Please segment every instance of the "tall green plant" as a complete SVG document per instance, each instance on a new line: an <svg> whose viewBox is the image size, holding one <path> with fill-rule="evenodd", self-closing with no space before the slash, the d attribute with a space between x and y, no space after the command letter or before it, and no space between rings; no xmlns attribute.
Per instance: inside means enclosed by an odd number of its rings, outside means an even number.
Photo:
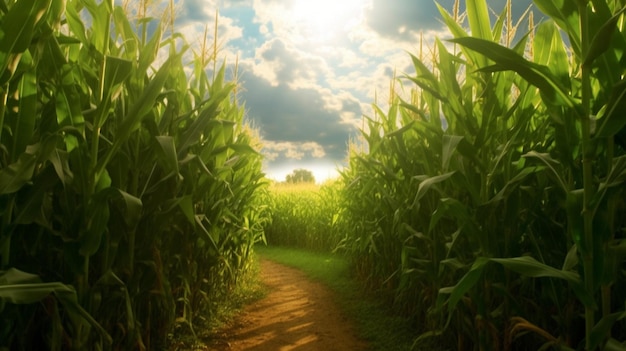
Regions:
<svg viewBox="0 0 626 351"><path fill-rule="evenodd" d="M189 77L184 68L188 46L174 30L172 10L169 32L157 21L147 18L129 19L123 8L107 1L78 0L65 2L21 0L0 5L0 59L2 78L0 193L2 220L0 231L0 346L14 349L117 348L151 349L167 347L167 335L184 328L193 334L195 324L210 317L221 299L225 299L248 265L253 244L262 239L264 222L269 218L261 198L264 186L260 155L254 149L253 133L245 124L243 110L234 97L235 82L226 82L225 65L208 72L206 57L195 57L193 74Z"/></svg>
<svg viewBox="0 0 626 351"><path fill-rule="evenodd" d="M582 11L575 2L540 2L536 5L555 20L535 26L529 18L531 31L509 47L521 22L512 23L510 2L491 23L486 1L467 1L465 17L458 14L458 2L452 14L440 7L443 20L454 37L453 48L436 39L430 57L412 56L416 74L406 77L416 86L407 102L396 96L386 112L375 106L377 116L368 120L368 130L362 131L369 152L352 154L344 179L347 222L354 228L342 243L351 253L359 273L372 286L387 292L394 304L413 315L423 332L417 344L456 340L456 349L499 349L553 347L560 348L577 347L580 337L578 313L585 311L585 347L590 349L619 343L608 336L612 325L624 317L617 292L625 279L619 271L622 220L614 214L623 206L623 149L612 142L625 125L616 112L621 100L622 6L616 2L585 4L586 19L578 20ZM599 39L583 45L576 31L586 26L601 39L613 34L611 45ZM559 28L570 34L573 56L563 42ZM604 318L596 318L594 308L601 304ZM459 19L466 17L471 36ZM587 103L590 113L583 112Z"/></svg>
<svg viewBox="0 0 626 351"><path fill-rule="evenodd" d="M333 181L328 181L320 186L309 183L291 184L275 184L270 187L269 198L271 204L272 220L265 228L266 238L269 245L287 246L304 248L319 251L333 251L341 239L344 231L340 222L340 198L338 194L340 183Z"/></svg>
<svg viewBox="0 0 626 351"><path fill-rule="evenodd" d="M616 112L622 102L623 90L622 85L623 59L622 55L626 42L623 32L623 14L626 8L618 2L591 1L559 2L535 1L536 5L552 18L569 39L573 50L571 59L562 54L551 58L548 62L529 62L514 52L488 42L474 39L460 39L455 41L491 59L502 69L514 71L538 88L550 115L556 132L556 148L560 152L553 157L543 154L526 155L550 166L549 170L566 203L568 217L567 226L573 244L569 250L577 252L582 263L582 277L574 283L585 285L576 293L585 308L585 349L591 350L618 342L610 337L611 325L624 316L623 306L614 310L612 287L620 277L616 273L621 259L615 248L619 243L615 238L621 222L615 215L623 194L623 176L626 171L622 165L623 149L616 155L614 138L626 124L626 120ZM558 31L538 33L554 44L551 48L564 53ZM596 317L597 306L602 306L601 320ZM617 189L612 193L607 192L608 188ZM564 267L572 268L567 261ZM590 33L597 33L593 39Z"/></svg>

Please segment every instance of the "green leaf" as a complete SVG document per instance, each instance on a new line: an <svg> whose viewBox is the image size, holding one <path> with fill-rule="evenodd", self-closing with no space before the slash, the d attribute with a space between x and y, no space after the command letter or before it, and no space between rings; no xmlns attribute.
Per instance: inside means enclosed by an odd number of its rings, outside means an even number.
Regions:
<svg viewBox="0 0 626 351"><path fill-rule="evenodd" d="M22 284L29 283L41 283L41 280L38 275L33 274L21 271L15 268L10 268L5 271L0 271L0 285Z"/></svg>
<svg viewBox="0 0 626 351"><path fill-rule="evenodd" d="M534 0L535 5L545 14L549 16L567 33L574 51L578 57L582 57L582 53L580 41L579 16L577 1L571 0Z"/></svg>
<svg viewBox="0 0 626 351"><path fill-rule="evenodd" d="M131 25L124 9L120 6L116 6L113 11L113 17L115 25L116 34L120 35L123 40L125 48L126 58L136 60L137 47L139 40L137 36ZM138 67L137 72L143 73L148 69L149 65L147 67L141 66L141 71ZM148 43L152 44L152 40ZM151 64L154 60L150 61Z"/></svg>
<svg viewBox="0 0 626 351"><path fill-rule="evenodd" d="M37 114L36 112L37 106L37 82L34 70L29 70L23 74L18 87L19 95L18 112L17 110L16 122L13 128L13 146L11 150L11 160L15 161L18 155L22 154L26 149L27 145L31 143L34 131Z"/></svg>
<svg viewBox="0 0 626 351"><path fill-rule="evenodd" d="M548 67L554 75L555 79L558 79L562 86L569 87L571 83L569 74L570 64L570 60L568 56L568 49L563 42L561 33L552 21L548 21L540 24L536 31L533 44L534 48L534 56L533 61L538 64Z"/></svg>
<svg viewBox="0 0 626 351"><path fill-rule="evenodd" d="M514 189L518 188L521 183L530 175L538 172L544 168L536 167L525 167L505 184L499 192L492 198L487 203L493 203L505 200Z"/></svg>
<svg viewBox="0 0 626 351"><path fill-rule="evenodd" d="M612 164L611 171L604 181L600 185L599 190L602 190L622 185L626 180L626 155L617 157L612 160Z"/></svg>
<svg viewBox="0 0 626 351"><path fill-rule="evenodd" d="M194 224L195 222L195 213L193 205L193 200L192 196L187 196L181 197L178 201L178 205L185 216L190 223L190 224Z"/></svg>
<svg viewBox="0 0 626 351"><path fill-rule="evenodd" d="M124 221L129 228L134 228L139 222L141 218L143 210L143 205L142 200L120 189L108 186L102 189L96 196L97 201L107 207L110 200L111 205L115 206L123 212L124 216ZM110 179L108 183L110 186ZM105 172L104 174L109 174Z"/></svg>
<svg viewBox="0 0 626 351"><path fill-rule="evenodd" d="M142 200L120 189L115 188L114 190L117 195L113 197L114 203L118 203L118 208L123 208L125 212L124 220L129 228L134 228L138 225L142 215L143 209L143 205Z"/></svg>
<svg viewBox="0 0 626 351"><path fill-rule="evenodd" d="M120 58L109 56L106 57L104 80L102 87L102 99L98 106L94 123L94 128L101 128L110 112L109 111L112 101L116 99L121 92L123 87L122 83L126 81L131 74L133 69L133 64L131 61Z"/></svg>
<svg viewBox="0 0 626 351"><path fill-rule="evenodd" d="M86 35L85 27L75 7L71 5L66 7L65 16L68 25L73 35L78 39L84 44L89 45Z"/></svg>
<svg viewBox="0 0 626 351"><path fill-rule="evenodd" d="M107 198L106 200L102 194L106 192L104 191L97 194L92 201L88 204L84 220L84 227L83 227L79 237L80 245L79 251L80 255L87 257L94 255L99 249L101 245L103 233L107 230L110 213Z"/></svg>
<svg viewBox="0 0 626 351"><path fill-rule="evenodd" d="M441 298L445 293L445 295L449 294L447 310L450 312L453 311L458 303L465 294L476 285L483 273L485 267L489 260L489 259L482 257L478 257L474 262L471 268L459 281L455 286L451 287L441 288L439 291ZM440 300L438 304L444 301Z"/></svg>
<svg viewBox="0 0 626 351"><path fill-rule="evenodd" d="M468 213L468 209L466 205L456 199L450 198L445 198L440 200L437 207L433 213L430 217L430 221L428 230L430 234L442 218L452 218L457 220L458 227L461 228L471 221L471 217Z"/></svg>
<svg viewBox="0 0 626 351"><path fill-rule="evenodd" d="M117 127L116 138L112 145L108 150L104 157L99 159L96 171L96 177L102 172L112 157L119 149L122 145L126 143L131 135L140 125L143 118L153 109L157 99L160 95L169 75L169 69L174 59L176 59L173 55L161 66L146 88L143 91L141 95L130 108L124 117L122 123Z"/></svg>
<svg viewBox="0 0 626 351"><path fill-rule="evenodd" d="M446 180L456 173L456 171L453 171L440 175L426 178L421 181L418 187L418 190L416 194L413 203L414 207L422 198L430 188L436 184ZM413 176L414 179L418 179L417 176Z"/></svg>
<svg viewBox="0 0 626 351"><path fill-rule="evenodd" d="M585 289L579 274L572 271L563 271L547 265L538 261L532 257L528 256L522 256L524 257L505 258L497 259L499 258L489 259L492 261L498 263L511 270L525 276L536 278L554 278L564 280L568 282L578 299L586 306L594 306L595 303L593 297L590 296Z"/></svg>
<svg viewBox="0 0 626 351"><path fill-rule="evenodd" d="M491 33L489 11L486 0L475 0L471 1L466 1L466 9L472 37L479 38L491 41L493 39Z"/></svg>
<svg viewBox="0 0 626 351"><path fill-rule="evenodd" d="M566 89L562 87L558 78L553 75L548 67L531 62L527 60L516 52L493 42L476 38L466 37L462 38L451 39L450 41L461 45L470 49L478 52L496 62L501 70L511 70L517 73L531 84L540 89L545 102L553 106L565 106L575 110L578 106Z"/></svg>
<svg viewBox="0 0 626 351"><path fill-rule="evenodd" d="M578 264L579 261L578 256L578 252L576 244L574 244L569 250L564 260L563 266L562 269L564 271L570 271L574 269Z"/></svg>
<svg viewBox="0 0 626 351"><path fill-rule="evenodd" d="M30 46L35 30L41 19L50 5L50 0L21 0L13 3L8 13L2 17L3 21L0 27L0 75L2 75L10 64L10 61L14 59L12 54L18 54L23 52ZM11 75L14 71L14 67L10 71Z"/></svg>
<svg viewBox="0 0 626 351"><path fill-rule="evenodd" d="M93 0L85 0L81 2L89 12L92 21L91 28L98 29L91 31L92 46L102 53L108 53L109 48L104 45L109 40L107 37L110 33L108 29L110 25L109 21L110 7L106 5L106 1L102 1L98 4Z"/></svg>
<svg viewBox="0 0 626 351"><path fill-rule="evenodd" d="M41 146L38 144L27 146L26 151L19 156L18 160L7 167L0 170L0 194L7 194L16 192L24 185L31 180L37 163L39 147Z"/></svg>
<svg viewBox="0 0 626 351"><path fill-rule="evenodd" d="M146 72L152 66L156 59L160 46L162 34L162 25L160 21L159 21L150 39L141 49L139 56L138 68L138 72Z"/></svg>
<svg viewBox="0 0 626 351"><path fill-rule="evenodd" d="M591 65L595 60L598 57L608 50L611 46L612 41L612 37L616 30L618 21L626 10L626 7L624 7L616 13L596 32L583 62L583 65Z"/></svg>
<svg viewBox="0 0 626 351"><path fill-rule="evenodd" d="M535 278L554 278L567 281L573 289L578 298L585 304L593 305L594 301L585 291L581 278L577 273L570 271L563 271L539 262L532 257L528 256L508 258L492 258L478 257L470 269L455 286L440 289L440 294L442 294L438 299L438 306L442 306L444 295L449 294L448 303L448 312L453 311L456 305L465 294L476 285L482 274L487 263L492 262L498 263L508 269L518 273L524 276Z"/></svg>
<svg viewBox="0 0 626 351"><path fill-rule="evenodd" d="M442 170L445 171L447 170L449 165L450 159L452 155L456 149L459 143L464 137L462 136L444 135L442 145L443 150L442 151Z"/></svg>
<svg viewBox="0 0 626 351"><path fill-rule="evenodd" d="M47 296L51 294L74 294L76 293L73 287L57 282L52 283L32 283L10 284L4 284L0 285L0 298L15 304L30 304L41 301Z"/></svg>
<svg viewBox="0 0 626 351"><path fill-rule="evenodd" d="M60 282L42 283L38 276L12 268L6 271L0 271L0 300L4 300L16 304L30 304L39 302L51 294L55 295L57 299L61 302L70 316L82 318L98 331L108 345L112 344L112 339L100 324L86 311L82 308L78 302L76 291L73 286L64 284Z"/></svg>
<svg viewBox="0 0 626 351"><path fill-rule="evenodd" d="M55 102L57 121L60 127L66 127L70 126L82 134L84 131L84 117L82 113L82 104L78 90L77 84L74 79L71 65L65 63L62 68L62 87L56 91ZM67 151L70 152L79 145L78 138L71 134L66 134L65 140Z"/></svg>
<svg viewBox="0 0 626 351"><path fill-rule="evenodd" d="M589 336L590 340L588 344L590 350L596 350L611 334L611 329L616 322L625 318L626 316L626 312L622 311L620 312L612 313L603 317L593 328ZM621 345L621 350L624 350L624 344Z"/></svg>
<svg viewBox="0 0 626 351"><path fill-rule="evenodd" d="M61 149L55 148L56 149L52 152L50 154L49 160L52 164L57 175L59 178L65 187L71 184L74 177L74 175L69 165L69 155L67 151Z"/></svg>
<svg viewBox="0 0 626 351"><path fill-rule="evenodd" d="M261 155L249 145L247 144L242 144L236 143L238 144L230 144L229 143L228 148L240 154L250 154Z"/></svg>
<svg viewBox="0 0 626 351"><path fill-rule="evenodd" d="M197 225L202 231L205 235L204 237L206 237L211 244L212 248L219 253L219 249L217 243L217 238L214 238L204 225L203 223L206 219L206 216L202 215L195 215L195 221Z"/></svg>
<svg viewBox="0 0 626 351"><path fill-rule="evenodd" d="M159 161L163 161L166 169L177 174L179 173L179 165L174 138L170 136L156 136L155 138L159 145L161 153L163 157L159 157Z"/></svg>
<svg viewBox="0 0 626 351"><path fill-rule="evenodd" d="M182 142L178 150L178 157L181 158L187 151L190 146L198 142L200 135L206 132L206 128L212 123L222 124L223 123L217 120L217 111L219 104L223 102L234 88L234 84L227 84L222 90L215 92L209 99L205 106L194 121L181 137Z"/></svg>
<svg viewBox="0 0 626 351"><path fill-rule="evenodd" d="M131 299L126 285L113 271L109 270L99 278L97 282L93 285L92 291L102 286L113 286L117 288L117 290L122 292L124 298L126 310L125 312L126 322L125 328L132 331L136 327L135 322L133 308L133 300Z"/></svg>
<svg viewBox="0 0 626 351"><path fill-rule="evenodd" d="M509 269L522 275L535 278L544 277L556 278L568 281L573 284L582 284L579 274L572 271L564 271L547 265L538 261L530 256L521 256L523 257L505 258L494 258L489 260L500 264Z"/></svg>
<svg viewBox="0 0 626 351"><path fill-rule="evenodd" d="M609 100L599 113L596 123L600 125L596 130L595 137L604 138L612 137L613 136L623 129L626 124L626 115L622 112L626 110L626 78L618 82L611 91Z"/></svg>
<svg viewBox="0 0 626 351"><path fill-rule="evenodd" d="M569 190L565 182L560 175L562 172L557 171L556 167L560 166L559 162L551 157L548 153L539 153L535 151L531 151L521 156L525 158L530 158L537 159L551 171L550 174L557 182L561 190L566 194Z"/></svg>

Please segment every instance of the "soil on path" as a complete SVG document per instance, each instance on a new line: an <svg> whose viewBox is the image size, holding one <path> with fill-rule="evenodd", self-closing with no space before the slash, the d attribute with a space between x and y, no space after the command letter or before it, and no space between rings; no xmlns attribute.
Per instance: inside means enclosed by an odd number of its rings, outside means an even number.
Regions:
<svg viewBox="0 0 626 351"><path fill-rule="evenodd" d="M354 336L354 331L349 322L340 312L333 300L333 296L323 285L311 281L300 271L262 258L261 263L261 279L270 291L265 298L246 307L231 327L221 332L212 349L222 351L316 351L320 350L349 351L367 350L367 345Z"/></svg>

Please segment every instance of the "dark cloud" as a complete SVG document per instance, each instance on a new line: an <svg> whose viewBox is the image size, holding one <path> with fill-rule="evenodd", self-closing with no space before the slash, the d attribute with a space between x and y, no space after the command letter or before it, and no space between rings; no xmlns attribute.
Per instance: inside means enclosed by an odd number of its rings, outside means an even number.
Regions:
<svg viewBox="0 0 626 351"><path fill-rule="evenodd" d="M382 36L404 40L411 40L416 32L434 29L439 29L441 25L439 13L433 0L397 0L393 1L385 0L373 0L372 5L366 12L366 20L368 25ZM451 8L455 0L443 0L438 2L446 8Z"/></svg>
<svg viewBox="0 0 626 351"><path fill-rule="evenodd" d="M414 40L416 34L422 31L434 30L438 30L442 28L441 16L434 0L373 0L372 5L366 12L366 22L368 26L381 35L385 37L406 41ZM515 19L519 18L532 3L532 0L516 0L512 2L512 17ZM490 8L495 13L500 13L504 8L507 1L503 0L490 1ZM454 0L438 0L437 2L444 8L451 12L454 4ZM465 12L465 1L460 1L460 12Z"/></svg>
<svg viewBox="0 0 626 351"><path fill-rule="evenodd" d="M182 23L182 24L190 22L213 22L215 18L215 10L207 6L207 2L204 0L181 0L181 5L177 10L176 17L178 22Z"/></svg>
<svg viewBox="0 0 626 351"><path fill-rule="evenodd" d="M325 101L321 91L311 88L292 89L286 84L273 85L265 79L254 75L251 68L244 65L242 69L243 74L241 81L243 89L242 98L245 102L249 117L261 128L261 133L264 139L277 142L316 142L324 148L327 160L340 161L345 159L347 143L350 136L356 133L356 129L351 125L342 122L340 115L342 111L330 111L325 108ZM346 99L342 102L343 112L350 112L358 116L362 114L360 105L353 100Z"/></svg>

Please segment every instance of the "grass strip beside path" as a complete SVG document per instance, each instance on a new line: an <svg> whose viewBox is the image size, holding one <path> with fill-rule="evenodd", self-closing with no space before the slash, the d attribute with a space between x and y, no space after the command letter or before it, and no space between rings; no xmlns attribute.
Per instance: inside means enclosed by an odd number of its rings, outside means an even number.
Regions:
<svg viewBox="0 0 626 351"><path fill-rule="evenodd" d="M373 296L366 294L360 284L349 275L349 263L341 256L334 254L313 252L283 247L272 247L257 245L254 250L259 256L301 270L311 278L320 282L329 287L338 297L337 302L348 317L353 320L360 336L371 345L372 350L383 350L388 351L399 350L410 350L413 342L413 337L409 321L407 319L396 316L378 300Z"/></svg>

